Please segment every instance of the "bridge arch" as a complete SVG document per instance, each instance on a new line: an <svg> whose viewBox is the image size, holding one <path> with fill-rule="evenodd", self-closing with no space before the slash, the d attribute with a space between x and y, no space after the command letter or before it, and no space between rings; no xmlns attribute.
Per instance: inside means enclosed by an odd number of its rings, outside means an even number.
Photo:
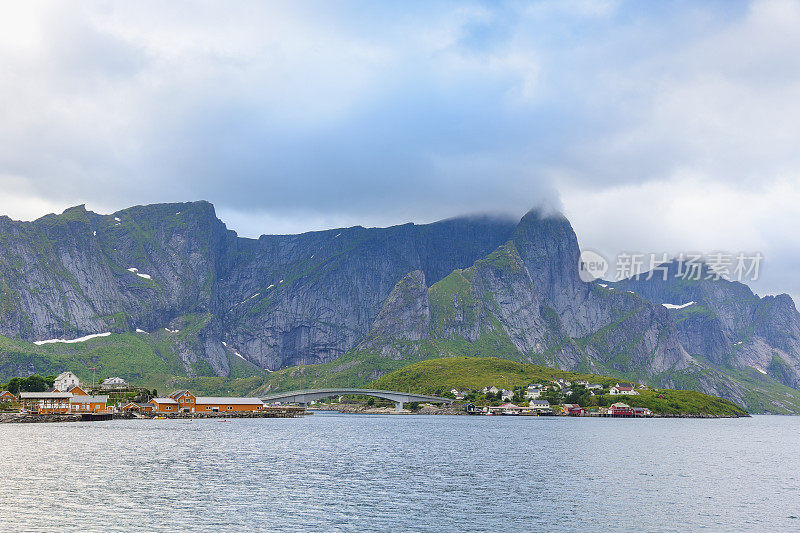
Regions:
<svg viewBox="0 0 800 533"><path fill-rule="evenodd" d="M417 402L440 403L447 405L453 404L451 399L434 396L383 390L344 388L331 388L329 389L311 389L272 394L261 398L262 402L269 403L275 402L288 403L297 403L306 405L310 402L333 396L352 395L360 395L381 398L395 402L395 408L399 413L403 408L403 404L409 402Z"/></svg>

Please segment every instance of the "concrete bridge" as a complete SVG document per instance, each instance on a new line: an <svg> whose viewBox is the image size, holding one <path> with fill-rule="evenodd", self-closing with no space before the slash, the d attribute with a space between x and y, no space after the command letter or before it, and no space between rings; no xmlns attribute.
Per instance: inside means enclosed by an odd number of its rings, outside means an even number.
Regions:
<svg viewBox="0 0 800 533"><path fill-rule="evenodd" d="M310 402L333 396L354 395L370 396L389 400L395 402L396 411L401 411L405 402L420 402L452 404L451 399L441 397L391 391L367 389L354 389L343 388L339 389L317 389L293 391L278 393L260 398L265 403L279 402L286 403L297 403L306 405Z"/></svg>

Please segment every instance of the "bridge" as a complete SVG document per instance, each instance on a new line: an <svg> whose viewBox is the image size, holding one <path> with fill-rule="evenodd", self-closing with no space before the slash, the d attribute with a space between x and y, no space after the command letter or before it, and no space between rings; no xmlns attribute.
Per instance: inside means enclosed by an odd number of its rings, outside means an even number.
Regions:
<svg viewBox="0 0 800 533"><path fill-rule="evenodd" d="M448 405L453 404L451 399L433 396L382 390L340 388L342 389L317 389L293 391L269 395L261 398L262 402L269 403L277 402L288 403L297 403L306 405L310 402L333 396L354 395L370 396L389 400L395 402L396 411L401 411L405 402L417 402L440 403Z"/></svg>

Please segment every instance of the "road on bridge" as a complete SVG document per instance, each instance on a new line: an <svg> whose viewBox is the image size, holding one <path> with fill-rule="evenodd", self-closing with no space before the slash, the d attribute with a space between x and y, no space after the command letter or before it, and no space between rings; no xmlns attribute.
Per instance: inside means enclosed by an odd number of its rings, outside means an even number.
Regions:
<svg viewBox="0 0 800 533"><path fill-rule="evenodd" d="M297 403L306 405L310 402L333 396L352 395L360 395L376 397L389 400L395 402L396 411L401 411L405 402L420 402L452 404L451 399L434 396L383 390L343 388L334 389L315 389L292 391L269 395L261 398L262 402L269 403L279 402L284 403Z"/></svg>

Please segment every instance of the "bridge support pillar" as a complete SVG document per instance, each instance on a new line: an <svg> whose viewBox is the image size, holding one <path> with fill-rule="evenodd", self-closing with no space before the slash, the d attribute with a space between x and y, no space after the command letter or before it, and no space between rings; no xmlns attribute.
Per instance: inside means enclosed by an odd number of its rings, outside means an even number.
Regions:
<svg viewBox="0 0 800 533"><path fill-rule="evenodd" d="M396 401L395 404L395 408L396 412L402 412L404 402L402 401Z"/></svg>

